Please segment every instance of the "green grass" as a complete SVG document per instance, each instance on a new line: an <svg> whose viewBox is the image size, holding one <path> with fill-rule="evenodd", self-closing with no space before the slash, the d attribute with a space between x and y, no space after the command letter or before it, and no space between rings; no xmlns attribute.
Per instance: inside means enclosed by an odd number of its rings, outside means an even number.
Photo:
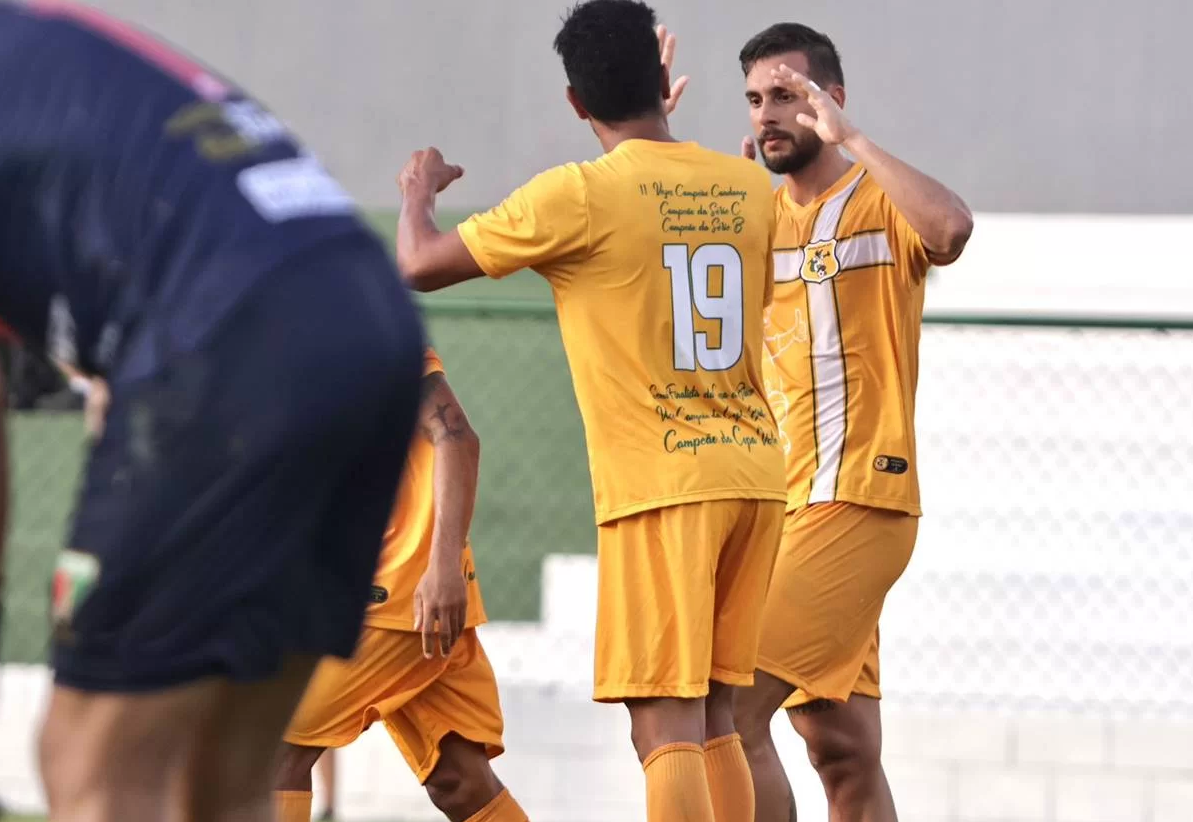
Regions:
<svg viewBox="0 0 1193 822"><path fill-rule="evenodd" d="M481 481L472 535L487 611L494 620L534 620L540 616L541 561L547 553L583 553L595 550L595 530L583 432L555 319L551 312L529 316L444 312L436 308L463 300L498 299L549 304L550 290L538 276L524 271L500 282L478 280L423 298L431 341L444 359L449 380L482 440ZM8 578L0 659L6 662L43 662L48 634L48 585L53 563L62 546L85 451L81 421L76 413L10 414L14 505L6 562ZM370 216L382 237L393 238L395 215L382 212ZM448 215L442 222L451 226L460 216Z"/></svg>

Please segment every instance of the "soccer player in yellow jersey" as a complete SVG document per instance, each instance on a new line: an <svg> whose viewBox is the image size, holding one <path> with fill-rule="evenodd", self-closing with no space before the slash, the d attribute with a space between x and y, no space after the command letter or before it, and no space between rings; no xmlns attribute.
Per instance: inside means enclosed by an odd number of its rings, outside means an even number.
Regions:
<svg viewBox="0 0 1193 822"><path fill-rule="evenodd" d="M499 278L530 267L550 283L586 434L597 521L599 583L594 699L627 704L632 720L633 742L645 770L649 822L735 822L752 815L753 795L748 768L733 724L732 689L752 682L765 593L781 532L786 489L775 423L763 394L763 310L771 296L773 212L769 175L756 164L673 138L667 129L665 101L672 93L649 6L630 0L590 0L573 9L555 40L569 83L566 96L580 118L588 121L606 153L592 162L562 165L540 174L496 207L443 234L433 222L434 195L462 173L433 150L417 152L400 176L404 197L398 231L398 264L414 289L431 290L481 276Z"/></svg>
<svg viewBox="0 0 1193 822"><path fill-rule="evenodd" d="M433 802L453 822L526 822L526 815L493 773L488 761L502 752L503 721L494 674L474 629L486 620L467 536L477 489L479 441L444 375L440 358L427 350L418 430L411 444L355 655L348 661L328 657L320 663L289 726L275 783L275 802L280 822L310 822L312 798L311 771L323 751L349 745L375 721L381 720Z"/></svg>
<svg viewBox="0 0 1193 822"><path fill-rule="evenodd" d="M839 55L828 37L799 24L780 24L763 31L746 44L740 55L757 146L767 167L785 180L776 191L775 296L766 319L768 397L779 424L787 457L788 504L782 544L767 599L755 685L739 694L736 713L755 780L758 822L795 819L790 789L770 737L770 719L785 706L825 787L833 822L896 822L895 806L880 761L878 623L885 596L907 565L915 542L920 507L915 444L914 409L925 280L931 265L947 265L962 253L973 223L966 204L949 189L876 146L844 116L845 90ZM754 140L744 144L751 157Z"/></svg>

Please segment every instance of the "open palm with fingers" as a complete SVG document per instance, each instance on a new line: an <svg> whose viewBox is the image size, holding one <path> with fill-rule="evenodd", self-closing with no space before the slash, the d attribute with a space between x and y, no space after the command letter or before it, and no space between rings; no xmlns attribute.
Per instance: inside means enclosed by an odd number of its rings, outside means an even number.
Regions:
<svg viewBox="0 0 1193 822"><path fill-rule="evenodd" d="M661 62L670 75L677 41L675 35L668 32L665 26L660 25L655 28L659 43ZM673 81L671 85L669 98L664 101L664 112L668 117L673 113L690 79L688 76L684 75Z"/></svg>
<svg viewBox="0 0 1193 822"><path fill-rule="evenodd" d="M772 77L777 84L789 91L807 100L814 112L815 116L804 113L797 114L796 119L799 124L814 131L826 145L839 145L857 133L857 129L850 122L837 102L815 82L784 64L780 64L779 68L772 70Z"/></svg>

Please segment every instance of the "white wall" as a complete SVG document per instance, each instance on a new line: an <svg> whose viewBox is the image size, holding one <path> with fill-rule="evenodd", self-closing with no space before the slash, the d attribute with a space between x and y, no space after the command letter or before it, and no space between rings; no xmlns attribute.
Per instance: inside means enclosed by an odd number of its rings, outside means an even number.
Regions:
<svg viewBox="0 0 1193 822"><path fill-rule="evenodd" d="M925 0L903 3L766 0L658 0L652 4L680 36L676 68L694 78L673 123L677 133L735 153L748 126L737 53L748 38L772 23L794 19L830 33L842 53L852 117L880 142L955 187L976 209L998 211L1171 213L1193 211L1187 134L1193 127L1186 82L1193 66L1185 35L1193 26L1193 6L1182 0L1145 0L1132 4L1102 0L1007 0L1000 2ZM565 78L551 44L569 0L248 0L92 0L95 5L140 23L185 47L253 91L291 122L367 206L395 204L394 176L411 151L433 142L468 173L443 196L446 206L487 207L535 172L560 162L592 157L597 143L564 103Z"/></svg>

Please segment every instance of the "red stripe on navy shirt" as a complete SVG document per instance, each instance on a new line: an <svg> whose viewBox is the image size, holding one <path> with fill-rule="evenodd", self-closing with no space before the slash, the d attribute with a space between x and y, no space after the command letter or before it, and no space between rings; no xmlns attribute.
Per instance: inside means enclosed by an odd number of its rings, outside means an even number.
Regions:
<svg viewBox="0 0 1193 822"><path fill-rule="evenodd" d="M218 101L229 95L229 88L205 68L149 35L128 24L108 16L97 10L61 0L34 0L30 5L31 10L40 15L71 20L136 54L189 87L199 96L210 102Z"/></svg>

